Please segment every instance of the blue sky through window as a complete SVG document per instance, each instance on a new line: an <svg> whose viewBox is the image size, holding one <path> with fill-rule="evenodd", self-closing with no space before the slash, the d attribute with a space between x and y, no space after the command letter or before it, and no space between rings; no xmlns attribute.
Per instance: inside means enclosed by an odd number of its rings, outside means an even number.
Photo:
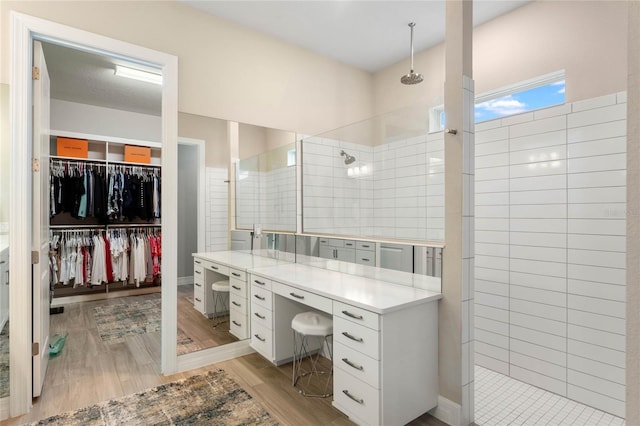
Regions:
<svg viewBox="0 0 640 426"><path fill-rule="evenodd" d="M476 104L475 107L475 121L476 123L538 109L565 103L565 80L557 82L490 100Z"/></svg>

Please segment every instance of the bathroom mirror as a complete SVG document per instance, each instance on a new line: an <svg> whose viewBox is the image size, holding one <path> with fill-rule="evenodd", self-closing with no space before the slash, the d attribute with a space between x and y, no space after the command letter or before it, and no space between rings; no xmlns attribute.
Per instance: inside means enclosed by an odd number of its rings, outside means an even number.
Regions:
<svg viewBox="0 0 640 426"><path fill-rule="evenodd" d="M379 279L391 282L406 283L408 275L412 275L411 280L415 286L432 291L441 292L442 259L443 248L439 246L434 246L403 244L381 241L369 241L317 236L296 235L295 252L296 250L295 262L311 266Z"/></svg>
<svg viewBox="0 0 640 426"><path fill-rule="evenodd" d="M239 147L240 159L236 166L236 229L253 229L254 225L259 225L263 231L296 231L296 170L295 133L244 124L239 125Z"/></svg>
<svg viewBox="0 0 640 426"><path fill-rule="evenodd" d="M412 108L397 111L317 135L302 139L302 175L303 233L404 240L420 243L444 241L444 150L442 133L428 134L428 108Z"/></svg>

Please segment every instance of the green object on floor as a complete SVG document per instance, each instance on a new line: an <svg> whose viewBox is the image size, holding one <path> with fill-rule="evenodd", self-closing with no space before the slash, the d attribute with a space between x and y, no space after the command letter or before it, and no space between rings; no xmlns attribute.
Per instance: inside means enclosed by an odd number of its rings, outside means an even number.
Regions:
<svg viewBox="0 0 640 426"><path fill-rule="evenodd" d="M63 336L59 335L60 334L55 334L51 339L49 346L49 356L54 357L58 355L62 350L65 344L68 333Z"/></svg>

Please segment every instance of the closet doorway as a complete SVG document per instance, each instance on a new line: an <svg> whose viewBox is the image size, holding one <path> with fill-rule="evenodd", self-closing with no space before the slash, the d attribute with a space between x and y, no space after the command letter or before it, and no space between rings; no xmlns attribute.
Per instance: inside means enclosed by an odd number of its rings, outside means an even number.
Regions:
<svg viewBox="0 0 640 426"><path fill-rule="evenodd" d="M149 198L141 197L147 208L150 203L158 207L163 200L162 223L153 207L151 215L138 210L132 216L145 220L144 226L129 217L124 218L112 209L92 216L88 212L88 200L78 197L83 207L70 213L70 222L55 224L76 228L64 230L69 242L67 255L77 254L89 259L78 247L90 239L87 245L90 255L108 253L107 235L115 235L113 219L130 222L116 224L121 236L130 232L146 244L144 249L164 256L162 271L175 286L175 247L161 241L162 230L168 229L169 240L174 240L176 219L175 210L176 175L177 61L175 57L151 50L17 13L12 13L11 100L11 203L24 217L13 215L10 220L10 266L12 277L18 282L29 282L32 271L32 256L24 255L32 251L31 235L38 235L53 242L53 207L58 207L56 199L46 176L54 165L68 172L73 161L80 172L75 187L84 186L85 197L89 197L89 171L95 172L94 188L98 188L100 180L107 195L106 206L115 201L123 203L122 183L115 188L106 174L119 172L144 175L147 180L139 179L138 186L149 188L155 193ZM92 55L116 63L154 72L164 79L155 93L158 112L151 121L157 122L157 139L152 140L101 131L99 127L117 122L113 128L123 130L123 121L114 105L95 105L85 99L64 98L58 90L54 61L48 62L51 79L51 105L50 126L42 126L44 137L36 141L31 139L31 124L46 122L30 115L31 95L32 58L35 42L45 43L43 56L47 59L46 45L67 49L70 54ZM40 286L14 287L11 293L10 415L15 416L28 411L32 398L40 393L40 384L56 373L52 366L54 362L63 362L63 358L49 359L48 372L46 362L50 355L45 341L49 334L45 326L38 330L38 325L54 325L47 309L35 311L31 305L32 296L46 306L49 297L38 298ZM102 298L105 305L112 305L116 287L130 283L122 277L101 278L99 283L87 279L85 262L78 262L75 276L65 284L71 288L105 287L104 295L80 294L68 301L76 306ZM168 313L158 314L156 327L157 335L153 351L156 372L169 372L175 368L175 356L163 348L160 342L165 341L175 348L175 331L160 331L160 322L175 319L175 310L168 308ZM101 353L101 348L89 336L77 338L78 350L72 351L69 339L66 350L58 357L77 355L82 352L89 356ZM62 258L59 266L47 256L40 266L51 265L53 269L42 267L38 278L44 282L50 278L55 297L55 285L61 283ZM127 164L126 148L129 144L144 148L147 159L139 164ZM80 157L60 150L58 137L80 141ZM33 198L50 201L41 203L39 212L31 203L29 195L24 196L24 189L31 186L32 181L44 183L39 187L34 186ZM94 370L94 392L103 392L114 387L99 380L107 377ZM34 348L39 349L42 367L39 372L28 356ZM75 327L83 327L83 322L76 317L65 323L70 338ZM144 289L139 278L130 289L142 293L160 294L154 289ZM111 377L116 370L94 359L93 364ZM76 124L87 128L63 128L64 118L75 117ZM170 284L164 288L170 293L161 297L176 300ZM95 316L84 315L83 319L100 323ZM152 258L151 270L154 277L158 266ZM100 199L98 193L91 193L94 203ZM112 263L111 275L116 272L116 264ZM44 133L52 128L53 138ZM76 80L72 86L81 86L81 80ZM166 191L161 195L156 191L161 187ZM113 78L113 66L108 73ZM35 145L45 148L40 152ZM50 332L59 331L52 326ZM105 266L111 263L104 259Z"/></svg>

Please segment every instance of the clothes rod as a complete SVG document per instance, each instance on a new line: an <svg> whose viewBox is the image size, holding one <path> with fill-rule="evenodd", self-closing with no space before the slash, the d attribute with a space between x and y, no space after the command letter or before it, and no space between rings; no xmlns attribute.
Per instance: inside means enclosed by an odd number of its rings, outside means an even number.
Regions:
<svg viewBox="0 0 640 426"><path fill-rule="evenodd" d="M72 231L78 229L91 229L102 230L106 229L105 225L93 224L95 225L79 224L77 225L51 225L48 227L52 230L68 230Z"/></svg>
<svg viewBox="0 0 640 426"><path fill-rule="evenodd" d="M157 227L159 228L163 225L159 224L108 224L107 227L110 228L133 228L152 227Z"/></svg>

